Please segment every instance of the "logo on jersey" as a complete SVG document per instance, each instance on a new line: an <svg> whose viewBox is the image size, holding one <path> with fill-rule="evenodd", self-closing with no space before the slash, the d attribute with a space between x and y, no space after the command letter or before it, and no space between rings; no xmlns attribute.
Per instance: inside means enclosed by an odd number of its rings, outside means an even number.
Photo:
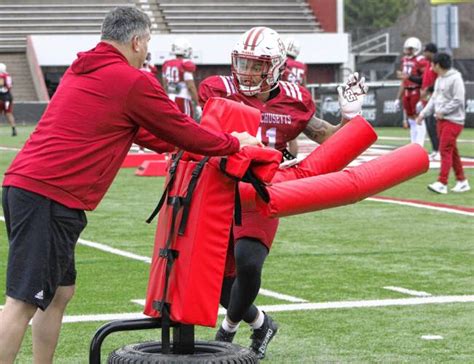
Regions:
<svg viewBox="0 0 474 364"><path fill-rule="evenodd" d="M292 119L290 115L286 115L270 113L262 113L261 118L261 123L264 124L288 125L292 123Z"/></svg>

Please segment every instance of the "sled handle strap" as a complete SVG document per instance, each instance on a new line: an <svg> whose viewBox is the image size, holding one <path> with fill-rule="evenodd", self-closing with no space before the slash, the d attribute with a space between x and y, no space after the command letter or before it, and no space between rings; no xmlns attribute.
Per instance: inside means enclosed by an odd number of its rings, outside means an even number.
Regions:
<svg viewBox="0 0 474 364"><path fill-rule="evenodd" d="M166 243L165 248L161 249L158 256L167 260L166 264L165 279L162 298L160 301L155 301L152 306L159 312L163 319L163 329L165 326L166 320L165 315L169 315L170 311L170 305L166 302L168 290L169 283L169 279L173 265L175 260L178 256L178 251L171 249L171 245L174 237L175 229L176 222L178 213L182 205L181 202L181 198L176 196L168 198L168 204L173 205L172 214L172 218L170 231ZM168 335L169 333L169 326L168 328ZM169 316L168 320L169 323Z"/></svg>
<svg viewBox="0 0 474 364"><path fill-rule="evenodd" d="M246 172L242 179L243 182L247 182L251 184L255 190L256 192L263 201L267 203L270 201L270 196L266 188L265 184L258 179L253 173L250 169L246 171Z"/></svg>
<svg viewBox="0 0 474 364"><path fill-rule="evenodd" d="M168 173L169 175L169 179L167 184L157 205L151 214L146 221L149 224L154 219L161 209L165 201L170 189L172 188L175 179L176 173L177 168L180 160L184 152L182 149L174 157Z"/></svg>
<svg viewBox="0 0 474 364"><path fill-rule="evenodd" d="M205 157L197 164L192 173L192 176L189 183L186 196L182 199L183 211L180 224L179 226L178 235L183 235L185 231L187 222L189 216L189 212L192 198L194 191L197 185L198 180L203 170L205 165L208 161L210 157Z"/></svg>

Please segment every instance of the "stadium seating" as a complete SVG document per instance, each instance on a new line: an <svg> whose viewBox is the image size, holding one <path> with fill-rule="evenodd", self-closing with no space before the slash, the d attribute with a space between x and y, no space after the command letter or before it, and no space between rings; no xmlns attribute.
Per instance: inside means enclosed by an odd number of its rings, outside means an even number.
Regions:
<svg viewBox="0 0 474 364"><path fill-rule="evenodd" d="M104 0L100 1L88 0L73 3L65 0L49 0L45 2L26 0L17 1L13 0L2 1L0 9L0 52L21 52L25 50L26 44L26 36L33 34L98 34L105 14L112 8L119 5L134 5L133 0Z"/></svg>
<svg viewBox="0 0 474 364"><path fill-rule="evenodd" d="M322 31L307 2L303 0L245 0L226 2L215 0L158 0L163 19L170 33L239 33L247 30L252 27L260 25L269 26L282 33L297 32L317 32Z"/></svg>

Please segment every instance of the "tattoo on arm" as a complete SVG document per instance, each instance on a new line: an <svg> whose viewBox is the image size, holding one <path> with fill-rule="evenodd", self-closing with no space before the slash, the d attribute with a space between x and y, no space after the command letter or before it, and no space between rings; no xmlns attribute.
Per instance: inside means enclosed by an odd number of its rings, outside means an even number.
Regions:
<svg viewBox="0 0 474 364"><path fill-rule="evenodd" d="M338 128L323 120L315 117L312 117L308 124L303 132L304 134L314 141L321 143L323 142L338 129Z"/></svg>

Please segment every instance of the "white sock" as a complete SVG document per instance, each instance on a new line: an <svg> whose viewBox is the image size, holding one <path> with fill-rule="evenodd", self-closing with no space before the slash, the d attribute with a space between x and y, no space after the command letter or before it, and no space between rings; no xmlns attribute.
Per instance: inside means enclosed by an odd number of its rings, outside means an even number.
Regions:
<svg viewBox="0 0 474 364"><path fill-rule="evenodd" d="M416 139L415 143L419 144L420 146L424 147L424 143L426 134L426 126L424 120L423 121L421 125L416 124L416 131L417 129L416 135Z"/></svg>
<svg viewBox="0 0 474 364"><path fill-rule="evenodd" d="M416 124L417 126L415 119L409 118L408 117L408 122L410 126L410 135L411 143L416 143L417 141L417 129Z"/></svg>
<svg viewBox="0 0 474 364"><path fill-rule="evenodd" d="M226 315L222 323L222 327L225 331L230 332L236 332L240 324L240 322L234 323L229 320Z"/></svg>
<svg viewBox="0 0 474 364"><path fill-rule="evenodd" d="M264 315L263 311L261 311L258 307L258 313L257 317L253 322L248 325L250 325L252 329L256 329L260 328L263 324L264 320Z"/></svg>

